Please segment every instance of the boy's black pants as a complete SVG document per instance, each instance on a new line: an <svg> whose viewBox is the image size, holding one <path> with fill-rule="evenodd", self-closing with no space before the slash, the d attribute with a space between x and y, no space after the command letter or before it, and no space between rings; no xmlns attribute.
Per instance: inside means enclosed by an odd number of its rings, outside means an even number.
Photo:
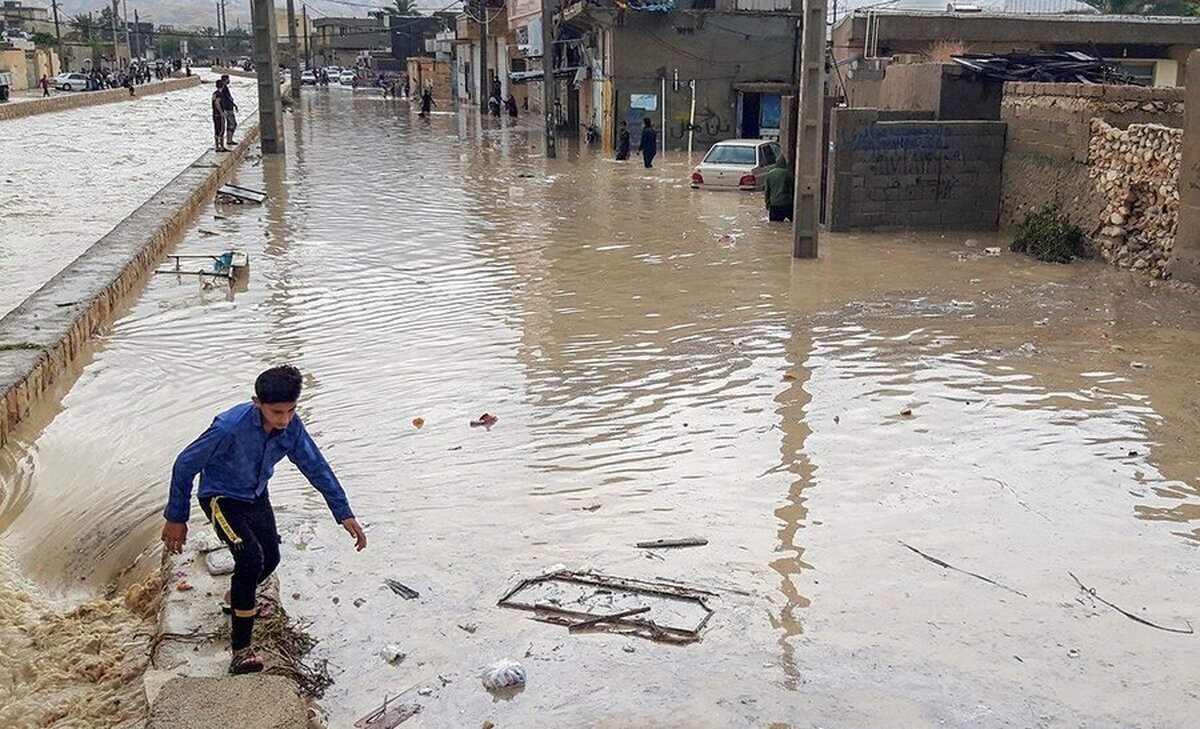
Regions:
<svg viewBox="0 0 1200 729"><path fill-rule="evenodd" d="M211 521L219 538L229 546L235 562L235 568L231 578L232 647L235 651L250 645L254 618L257 612L256 597L257 586L268 578L280 562L279 538L274 513L268 498L264 496L253 501L241 501L222 496L200 499L201 508Z"/></svg>

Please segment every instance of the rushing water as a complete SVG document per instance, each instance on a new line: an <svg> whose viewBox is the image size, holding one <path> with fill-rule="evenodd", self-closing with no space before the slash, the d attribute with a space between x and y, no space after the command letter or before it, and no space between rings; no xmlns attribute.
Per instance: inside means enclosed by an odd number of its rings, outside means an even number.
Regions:
<svg viewBox="0 0 1200 729"><path fill-rule="evenodd" d="M205 211L180 250L248 249L254 262L248 291L160 275L100 339L59 402L46 402L4 454L0 527L27 576L64 600L98 588L154 548L172 457L222 409L246 398L255 374L270 363L292 361L308 374L301 412L345 484L372 543L357 555L314 491L288 466L272 486L284 536L283 592L288 609L310 619L338 680L323 703L341 728L390 694L418 685L434 689L414 726L506 726L886 726L1187 725L1198 708L1193 639L1140 625L1080 593L1068 570L1111 602L1165 626L1197 618L1197 369L1200 323L1193 300L1096 265L1051 266L980 254L993 241L962 236L825 236L820 261L791 262L789 228L767 224L757 197L687 190L685 162L670 156L654 171L573 150L557 161L542 160L536 128L445 113L420 121L407 104L365 95L310 91L288 123L287 156L241 170L237 182L269 192L266 206ZM514 583L559 564L633 577L668 578L718 591L703 643L683 648L603 634L574 635L495 606ZM480 667L505 656L524 662L530 683L515 699L493 700L478 682ZM632 546L640 539L694 535L707 537L707 547L652 554ZM389 576L419 589L422 599L405 602L381 584ZM900 542L997 583L940 568ZM388 642L409 654L398 667L378 657ZM467 424L486 410L500 419L489 431Z"/></svg>
<svg viewBox="0 0 1200 729"><path fill-rule="evenodd" d="M0 125L0 241L0 318L11 310L126 217L214 144L208 102L214 87L209 83L183 90L147 96L133 100L9 120ZM231 78L232 87L243 120L256 114L257 102L252 79ZM203 77L209 82L216 77L206 73Z"/></svg>

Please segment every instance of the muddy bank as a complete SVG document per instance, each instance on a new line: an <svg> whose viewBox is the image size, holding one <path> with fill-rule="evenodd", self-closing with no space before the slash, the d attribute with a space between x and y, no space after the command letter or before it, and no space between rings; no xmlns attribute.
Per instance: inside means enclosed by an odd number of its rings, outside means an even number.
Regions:
<svg viewBox="0 0 1200 729"><path fill-rule="evenodd" d="M70 392L37 408L0 455L0 471L13 486L0 515L26 574L68 597L154 553L170 460L220 409L244 400L264 364L291 360L309 375L300 413L344 482L372 543L358 555L300 475L283 464L271 487L282 533L284 607L309 621L337 681L323 700L334 727L347 725L390 694L412 689L426 707L413 726L543 725L833 726L1186 725L1196 708L1191 640L1136 624L1079 591L1068 569L1108 600L1172 626L1192 619L1197 507L1195 356L1200 355L1200 322L1194 300L1091 262L1059 267L981 250L1003 241L963 236L828 236L818 262L792 262L788 227L767 224L757 197L688 191L686 163L670 155L649 172L569 149L554 163L539 158L540 133L463 114L419 121L407 103L314 89L289 121L288 156L237 170L237 181L270 193L262 209L205 210L179 246L187 252L244 246L255 259L250 287L236 292L158 276L94 346ZM682 648L601 633L573 635L495 606L514 583L558 564L647 579L663 577L713 589L715 614L700 643ZM500 657L520 660L530 680L520 695L497 701L481 688L480 670ZM707 546L652 555L633 546L642 539L703 535ZM901 541L1023 594L944 569L901 546ZM398 579L422 594L404 601L383 580ZM490 431L468 425L484 411L500 416ZM84 551L45 523L87 536ZM396 665L379 655L388 643L408 654Z"/></svg>

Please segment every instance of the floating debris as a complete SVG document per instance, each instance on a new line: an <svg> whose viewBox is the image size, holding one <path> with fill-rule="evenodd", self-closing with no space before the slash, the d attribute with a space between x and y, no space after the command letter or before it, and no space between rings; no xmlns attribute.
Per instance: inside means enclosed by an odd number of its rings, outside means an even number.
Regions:
<svg viewBox="0 0 1200 729"><path fill-rule="evenodd" d="M415 599L419 597L419 592L393 579L386 578L383 583L392 590L396 594L406 599Z"/></svg>

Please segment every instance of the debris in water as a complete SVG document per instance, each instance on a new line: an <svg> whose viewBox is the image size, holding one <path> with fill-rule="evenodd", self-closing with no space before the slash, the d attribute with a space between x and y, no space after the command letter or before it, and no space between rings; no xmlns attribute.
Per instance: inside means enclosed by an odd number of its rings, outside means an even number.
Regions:
<svg viewBox="0 0 1200 729"><path fill-rule="evenodd" d="M340 597L336 596L335 595L332 599L333 604L335 604L335 605L340 603Z"/></svg>
<svg viewBox="0 0 1200 729"><path fill-rule="evenodd" d="M986 256L997 257L1001 255L1002 251L1001 247L985 247L984 252Z"/></svg>
<svg viewBox="0 0 1200 729"><path fill-rule="evenodd" d="M416 417L412 419L412 424L415 428L420 429L424 426L425 422L424 418L420 417Z"/></svg>
<svg viewBox="0 0 1200 729"><path fill-rule="evenodd" d="M381 657L390 664L395 664L404 660L406 655L398 644L387 644L380 652Z"/></svg>
<svg viewBox="0 0 1200 729"><path fill-rule="evenodd" d="M457 627L462 630L470 634L476 633L478 628L477 624L473 623L466 623L464 624L458 624Z"/></svg>
<svg viewBox="0 0 1200 729"><path fill-rule="evenodd" d="M697 546L704 546L708 544L708 540L700 537L687 537L685 538L665 538L638 542L636 547L645 549L686 547Z"/></svg>
<svg viewBox="0 0 1200 729"><path fill-rule="evenodd" d="M415 590L393 579L385 578L384 583L388 587L396 594L407 599L415 599L419 597L419 593Z"/></svg>
<svg viewBox="0 0 1200 729"><path fill-rule="evenodd" d="M783 379L789 381L797 380L798 378L796 374L792 371L788 371L783 374Z"/></svg>
<svg viewBox="0 0 1200 729"><path fill-rule="evenodd" d="M489 429L498 422L498 417L485 412L477 419L470 421L470 427L483 427Z"/></svg>
<svg viewBox="0 0 1200 729"><path fill-rule="evenodd" d="M899 414L903 417L913 417L913 411L911 407L906 407L901 409Z"/></svg>
<svg viewBox="0 0 1200 729"><path fill-rule="evenodd" d="M299 600L301 596L301 593L297 592L293 592L291 596L293 600Z"/></svg>
<svg viewBox="0 0 1200 729"><path fill-rule="evenodd" d="M1024 593L1019 591L1005 585L985 576L956 567L940 559L927 554L916 548L900 540L901 545L919 555L925 559L941 567L962 573L973 577L1024 597L1029 597Z"/></svg>
<svg viewBox="0 0 1200 729"><path fill-rule="evenodd" d="M572 633L578 632L596 627L603 623L610 622L650 612L651 608L647 606L644 606L623 611L610 615L600 616L575 623L569 626L568 630Z"/></svg>
<svg viewBox="0 0 1200 729"><path fill-rule="evenodd" d="M591 505L580 507L581 510L591 512L595 512L601 508L601 504L591 504Z"/></svg>
<svg viewBox="0 0 1200 729"><path fill-rule="evenodd" d="M367 601L363 598L356 598L353 602L354 607L359 608Z"/></svg>
<svg viewBox="0 0 1200 729"><path fill-rule="evenodd" d="M191 584L185 581L181 581L176 584L176 590L180 592L185 592L193 590L194 588Z"/></svg>
<svg viewBox="0 0 1200 729"><path fill-rule="evenodd" d="M217 232L201 228L197 230L201 235L208 236L215 236L219 234Z"/></svg>
<svg viewBox="0 0 1200 729"><path fill-rule="evenodd" d="M1073 573L1067 572L1077 584L1082 591L1095 600L1115 610L1130 619L1147 626L1168 632L1183 634L1194 634L1194 630L1189 621L1184 620L1187 629L1164 626L1151 622L1127 611L1099 596L1094 588L1086 587Z"/></svg>
<svg viewBox="0 0 1200 729"><path fill-rule="evenodd" d="M703 629L713 613L705 601L715 593L680 585L670 584L663 580L652 581L610 576L591 572L576 572L557 569L547 574L523 580L498 602L501 607L534 612L532 619L567 627L600 619L599 629L675 644L687 644L699 641ZM616 617L616 613L646 605L663 607L666 618L632 620Z"/></svg>
<svg viewBox="0 0 1200 729"><path fill-rule="evenodd" d="M1134 361L1130 363L1130 367L1134 369L1143 369L1147 366L1143 363L1138 361Z"/></svg>
<svg viewBox="0 0 1200 729"><path fill-rule="evenodd" d="M352 725L357 729L392 729L421 712L422 707L414 702L399 702L398 698L389 699L386 695L383 705L362 717ZM430 695L433 690L423 689L417 692L424 696Z"/></svg>
<svg viewBox="0 0 1200 729"><path fill-rule="evenodd" d="M485 671L482 677L483 686L489 691L496 691L514 688L523 687L527 681L525 671L519 663L510 659L503 659L492 664Z"/></svg>

